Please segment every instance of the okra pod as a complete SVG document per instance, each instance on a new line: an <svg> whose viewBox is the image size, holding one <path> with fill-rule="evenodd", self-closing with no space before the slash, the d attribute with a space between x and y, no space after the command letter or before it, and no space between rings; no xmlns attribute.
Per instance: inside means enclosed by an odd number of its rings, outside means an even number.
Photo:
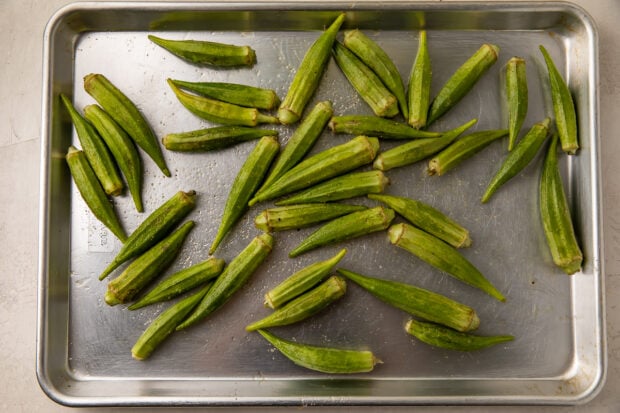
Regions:
<svg viewBox="0 0 620 413"><path fill-rule="evenodd" d="M312 370L324 373L339 374L348 374L369 372L373 370L374 365L382 362L375 357L371 351L363 350L355 350L316 346L298 343L280 338L265 330L258 330L258 332L287 358L297 365Z"/></svg>
<svg viewBox="0 0 620 413"><path fill-rule="evenodd" d="M171 80L176 86L213 99L241 106L267 110L272 110L281 103L275 91L268 89L241 84L217 82L191 82L179 80Z"/></svg>
<svg viewBox="0 0 620 413"><path fill-rule="evenodd" d="M467 247L471 246L471 239L468 230L437 209L420 201L397 196L378 194L369 194L368 198L382 202L402 216L415 226L442 240L456 248Z"/></svg>
<svg viewBox="0 0 620 413"><path fill-rule="evenodd" d="M68 165L75 184L85 202L95 217L101 222L123 243L127 241L127 236L116 214L113 206L108 199L88 160L84 152L71 146L66 155L66 161Z"/></svg>
<svg viewBox="0 0 620 413"><path fill-rule="evenodd" d="M213 254L223 239L237 222L248 208L248 202L261 184L265 176L272 161L275 157L280 147L278 141L273 137L268 136L261 138L240 169L231 187L224 209L220 225L212 244L209 250L209 254Z"/></svg>
<svg viewBox="0 0 620 413"><path fill-rule="evenodd" d="M163 272L173 261L179 252L188 234L193 228L195 224L193 221L188 221L171 234L155 245L130 263L122 273L108 284L107 291L105 295L105 301L108 305L112 306L130 301L137 294L156 277Z"/></svg>
<svg viewBox="0 0 620 413"><path fill-rule="evenodd" d="M428 126L448 111L470 91L480 78L497 60L499 53L499 49L496 45L488 44L483 44L467 61L460 66L444 85L433 100L430 106L427 124Z"/></svg>
<svg viewBox="0 0 620 413"><path fill-rule="evenodd" d="M512 178L527 166L535 156L545 140L549 129L550 119L546 118L541 122L534 125L517 145L515 149L508 154L499 169L489 183L487 188L482 198L481 202L486 203L499 187Z"/></svg>
<svg viewBox="0 0 620 413"><path fill-rule="evenodd" d="M306 319L316 314L344 295L346 291L346 283L342 277L336 276L332 276L318 286L294 299L264 318L246 326L246 331L252 331L271 327L289 325Z"/></svg>
<svg viewBox="0 0 620 413"><path fill-rule="evenodd" d="M500 301L505 301L505 297L483 276L481 272L454 248L438 238L410 225L402 223L391 226L388 231L388 236L391 243L404 249L434 267L472 286L481 290Z"/></svg>
<svg viewBox="0 0 620 413"><path fill-rule="evenodd" d="M379 299L414 316L450 327L460 331L470 331L478 328L480 321L474 309L440 294L418 287L409 284L370 277L359 274L343 269L338 269L337 272L360 286Z"/></svg>
<svg viewBox="0 0 620 413"><path fill-rule="evenodd" d="M153 304L170 300L194 288L204 284L208 281L218 276L222 271L226 261L212 257L211 258L179 271L162 281L146 294L127 308L130 310L135 310Z"/></svg>
<svg viewBox="0 0 620 413"><path fill-rule="evenodd" d="M376 74L367 66L351 51L337 41L335 41L332 51L336 63L350 83L360 96L370 107L376 116L387 117L395 117L399 112L397 99L385 86Z"/></svg>
<svg viewBox="0 0 620 413"><path fill-rule="evenodd" d="M395 215L393 210L379 206L351 213L335 219L322 226L307 237L294 249L289 253L289 257L293 258L311 250L327 245L355 238L375 232L387 229Z"/></svg>
<svg viewBox="0 0 620 413"><path fill-rule="evenodd" d="M64 94L60 94L61 98L66 108L69 113L74 126L83 151L97 178L101 184L106 194L114 196L120 195L123 188L123 183L117 171L117 166L112 157L109 150L104 141L95 128L90 122L77 112L69 99Z"/></svg>
<svg viewBox="0 0 620 413"><path fill-rule="evenodd" d="M558 136L554 135L549 146L541 174L539 191L540 197L540 210L543 227L547 241L554 263L569 275L581 270L583 255L578 243L573 226L569 208L558 166L557 151Z"/></svg>
<svg viewBox="0 0 620 413"><path fill-rule="evenodd" d="M505 81L505 89L507 102L509 139L508 150L512 151L517 139L527 113L528 103L528 92L526 72L525 60L518 57L513 57L508 62L506 66Z"/></svg>
<svg viewBox="0 0 620 413"><path fill-rule="evenodd" d="M309 290L325 278L341 260L347 252L345 248L335 255L328 259L311 264L294 273L265 294L265 306L274 309L279 308L285 303Z"/></svg>
<svg viewBox="0 0 620 413"><path fill-rule="evenodd" d="M551 91L551 95L555 117L555 123L563 151L569 154L574 155L579 148L575 107L570 90L567 84L555 65L547 50L541 44L539 47L547 66Z"/></svg>
<svg viewBox="0 0 620 413"><path fill-rule="evenodd" d="M465 136L453 143L438 154L429 161L428 174L441 176L458 165L463 161L471 157L479 152L491 143L496 140L507 136L509 130L490 130L476 132Z"/></svg>
<svg viewBox="0 0 620 413"><path fill-rule="evenodd" d="M478 350L502 343L514 340L513 335L483 336L460 332L436 324L410 319L407 323L405 327L406 332L423 342L432 346L459 351L471 351Z"/></svg>
<svg viewBox="0 0 620 413"><path fill-rule="evenodd" d="M195 206L195 200L196 194L194 190L186 192L180 191L173 196L149 215L130 235L126 240L120 250L112 261L106 268L98 278L102 280L123 263L132 258L140 255L165 237L180 221L184 219Z"/></svg>
<svg viewBox="0 0 620 413"><path fill-rule="evenodd" d="M405 124L393 120L370 115L348 115L342 116L332 117L329 123L330 129L335 133L344 133L358 135L373 136L384 139L409 139L432 138L441 136L441 133L437 132L423 131L415 129Z"/></svg>
<svg viewBox="0 0 620 413"><path fill-rule="evenodd" d="M430 57L428 50L427 36L426 30L421 30L419 34L418 51L413 66L411 70L407 93L409 111L407 118L409 125L416 129L421 129L427 126L427 120L430 104L430 96L432 73Z"/></svg>
<svg viewBox="0 0 620 413"><path fill-rule="evenodd" d="M136 144L146 152L164 174L166 176L170 177L170 172L166 165L164 157L158 141L153 131L145 118L133 102L119 89L114 85L102 74L90 74L84 77L84 88L88 94L92 96L99 104L128 134L132 138Z"/></svg>
<svg viewBox="0 0 620 413"><path fill-rule="evenodd" d="M149 34L148 38L156 44L186 61L197 64L201 64L219 67L253 66L256 61L256 55L254 50L249 46L241 46L216 42L196 40L172 40L160 38Z"/></svg>
<svg viewBox="0 0 620 413"><path fill-rule="evenodd" d="M265 232L281 231L308 227L321 222L326 221L357 211L368 209L364 206L335 203L316 203L314 204L302 204L270 208L263 211L255 218L254 222L256 227Z"/></svg>
<svg viewBox="0 0 620 413"><path fill-rule="evenodd" d="M254 238L225 268L218 277L209 291L194 310L176 329L180 330L188 327L203 319L226 303L234 294L238 290L247 282L250 277L266 258L272 250L274 238L266 232Z"/></svg>
<svg viewBox="0 0 620 413"><path fill-rule="evenodd" d="M282 124L292 124L298 121L301 117L308 102L313 95L318 85L329 60L331 50L337 34L345 19L345 14L341 13L331 24L317 39L309 48L303 58L300 64L287 93L279 108L277 116Z"/></svg>
<svg viewBox="0 0 620 413"><path fill-rule="evenodd" d="M257 129L252 127L240 126L219 126L192 131L179 133L166 134L162 139L162 143L168 150L184 152L205 151L209 151L226 148L230 147L242 142L258 139L265 136L278 136L278 132L275 130Z"/></svg>

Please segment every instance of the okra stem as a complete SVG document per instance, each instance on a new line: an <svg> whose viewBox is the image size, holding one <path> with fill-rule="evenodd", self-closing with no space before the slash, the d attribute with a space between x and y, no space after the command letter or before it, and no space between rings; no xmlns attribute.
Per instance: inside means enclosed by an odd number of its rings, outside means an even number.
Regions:
<svg viewBox="0 0 620 413"><path fill-rule="evenodd" d="M346 116L336 116L331 119L329 123L330 129L335 133L345 133L355 135L359 135L372 136L384 139L409 139L432 138L441 136L441 133L437 132L423 131L415 129L405 124L393 120L370 115L348 115Z"/></svg>
<svg viewBox="0 0 620 413"><path fill-rule="evenodd" d="M426 30L421 30L419 34L418 51L410 75L407 95L409 112L407 117L409 125L416 129L421 129L427 126L427 120L430 104L430 96L432 73L430 58L428 50Z"/></svg>
<svg viewBox="0 0 620 413"><path fill-rule="evenodd" d="M410 319L407 323L405 327L406 332L423 342L432 346L460 351L471 351L478 350L502 343L514 340L513 335L485 336L475 335L461 332L435 324Z"/></svg>
<svg viewBox="0 0 620 413"><path fill-rule="evenodd" d="M254 50L248 46L241 46L216 42L193 40L174 40L164 39L151 35L147 37L156 44L162 47L168 51L185 60L192 63L209 65L219 67L252 66L256 61L256 55Z"/></svg>

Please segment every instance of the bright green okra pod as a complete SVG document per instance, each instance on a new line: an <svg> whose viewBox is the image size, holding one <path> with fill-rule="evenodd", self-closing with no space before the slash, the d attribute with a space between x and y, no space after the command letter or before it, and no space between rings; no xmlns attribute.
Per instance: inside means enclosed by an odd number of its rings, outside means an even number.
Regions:
<svg viewBox="0 0 620 413"><path fill-rule="evenodd" d="M409 139L432 138L441 136L441 133L437 132L423 131L415 129L405 124L393 120L370 115L349 115L345 116L336 116L331 119L329 123L330 129L335 133L345 133L355 135L373 136L384 139Z"/></svg>
<svg viewBox="0 0 620 413"><path fill-rule="evenodd" d="M478 350L502 343L514 340L513 335L482 336L461 332L435 324L410 319L405 326L405 331L423 342L432 346L453 350L462 351L471 351Z"/></svg>
<svg viewBox="0 0 620 413"><path fill-rule="evenodd" d="M409 112L407 118L408 124L416 129L421 129L426 127L430 103L430 97L432 73L430 57L428 50L427 37L426 30L421 30L419 34L418 51L410 75L407 94Z"/></svg>
<svg viewBox="0 0 620 413"><path fill-rule="evenodd" d="M217 82L191 82L179 80L171 80L176 86L213 99L241 106L267 110L272 110L280 104L280 100L274 90L240 84Z"/></svg>
<svg viewBox="0 0 620 413"><path fill-rule="evenodd" d="M302 204L269 208L257 215L254 221L256 227L265 232L282 231L287 230L304 228L318 223L336 218L350 213L367 209L365 206L336 203L316 203L312 204Z"/></svg>
<svg viewBox="0 0 620 413"><path fill-rule="evenodd" d="M509 139L508 150L511 152L516 142L527 113L528 103L528 90L526 72L525 60L518 57L513 57L508 62L506 66L505 81L505 90L507 102Z"/></svg>
<svg viewBox="0 0 620 413"><path fill-rule="evenodd" d="M253 66L256 61L256 55L254 50L248 46L241 46L216 42L196 40L171 40L149 35L148 38L156 44L184 60L192 63L208 65L219 67Z"/></svg>
<svg viewBox="0 0 620 413"><path fill-rule="evenodd" d="M277 130L257 129L252 127L240 126L232 126L220 126L179 133L166 134L162 139L162 143L168 150L184 152L199 152L216 150L230 147L242 142L258 139L265 136L278 136Z"/></svg>

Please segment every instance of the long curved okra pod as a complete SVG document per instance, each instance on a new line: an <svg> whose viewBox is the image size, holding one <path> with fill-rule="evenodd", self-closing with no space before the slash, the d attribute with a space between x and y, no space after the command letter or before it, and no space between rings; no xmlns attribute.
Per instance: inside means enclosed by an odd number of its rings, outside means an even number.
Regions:
<svg viewBox="0 0 620 413"><path fill-rule="evenodd" d="M127 266L127 268L116 278L109 283L107 289L105 296L105 301L108 305L112 306L130 301L136 295L157 276L163 272L172 262L179 252L188 234L193 228L195 224L193 221L188 221L171 234L155 245Z"/></svg>
<svg viewBox="0 0 620 413"><path fill-rule="evenodd" d="M257 331L286 357L294 363L300 366L308 369L325 373L340 374L348 374L369 372L373 370L374 365L382 362L374 356L372 352L365 350L351 350L307 345L294 342L280 338L264 330Z"/></svg>
<svg viewBox="0 0 620 413"><path fill-rule="evenodd" d="M389 240L393 244L402 248L436 268L441 270L465 283L481 290L500 301L505 301L505 297L482 275L478 269L465 258L453 247L438 238L410 225L402 223L391 226L388 231Z"/></svg>
<svg viewBox="0 0 620 413"><path fill-rule="evenodd" d="M426 30L421 30L419 34L418 51L411 72L407 91L407 95L409 112L407 118L409 125L417 129L426 128L428 114L430 105L430 96L432 73L430 58L428 50L427 37Z"/></svg>
<svg viewBox="0 0 620 413"><path fill-rule="evenodd" d="M133 102L114 85L103 74L90 74L84 77L84 88L88 94L92 96L99 104L128 134L132 138L136 144L146 152L156 164L165 176L171 176L158 141L153 131L144 117Z"/></svg>
<svg viewBox="0 0 620 413"><path fill-rule="evenodd" d="M335 133L345 133L355 135L373 136L384 139L409 139L432 138L441 136L440 132L420 131L400 122L371 115L348 115L346 116L336 116L331 119L329 123L330 129Z"/></svg>
<svg viewBox="0 0 620 413"><path fill-rule="evenodd" d="M84 108L84 115L86 119L90 121L103 139L112 153L120 170L124 176L135 206L138 212L143 212L143 208L141 192L142 186L142 163L135 144L122 128L103 109L97 105L89 105Z"/></svg>
<svg viewBox="0 0 620 413"><path fill-rule="evenodd" d="M176 86L213 99L241 106L267 110L272 110L280 104L280 100L274 90L240 84L216 82L190 82L179 80L171 80Z"/></svg>
<svg viewBox="0 0 620 413"><path fill-rule="evenodd" d="M292 124L296 122L300 119L307 104L314 93L318 85L331 54L331 50L337 34L345 19L346 14L342 13L331 24L317 39L309 48L303 58L300 64L287 93L279 108L277 116L282 124Z"/></svg>
<svg viewBox="0 0 620 413"><path fill-rule="evenodd" d="M278 132L275 130L257 129L252 127L240 126L219 126L186 132L165 135L162 139L162 143L168 150L184 152L203 151L208 151L226 148L230 147L242 142L258 139L265 136L278 136Z"/></svg>
<svg viewBox="0 0 620 413"><path fill-rule="evenodd" d="M550 119L546 118L542 122L535 124L521 140L517 145L513 151L509 152L499 169L489 183L485 192L481 200L482 203L486 203L499 187L512 178L527 166L531 162L546 139L549 129Z"/></svg>
<svg viewBox="0 0 620 413"><path fill-rule="evenodd" d="M350 213L367 209L365 206L334 203L315 203L313 204L302 204L270 208L263 211L255 218L254 222L256 227L265 232L282 231L286 230L304 228L318 223L336 218Z"/></svg>
<svg viewBox="0 0 620 413"><path fill-rule="evenodd" d="M165 237L171 230L175 226L186 217L195 206L195 200L196 194L194 190L186 192L179 191L149 215L130 235L113 260L106 268L99 277L101 281L119 266L126 261L141 254Z"/></svg>
<svg viewBox="0 0 620 413"><path fill-rule="evenodd" d="M274 240L272 236L266 233L264 233L254 238L225 268L218 277L209 291L191 314L181 324L177 326L177 331L188 327L203 319L226 303L236 291L240 289L271 252Z"/></svg>
<svg viewBox="0 0 620 413"><path fill-rule="evenodd" d="M459 351L471 351L483 349L497 344L514 340L513 335L483 336L475 335L461 332L435 324L410 319L405 326L405 331L423 342L432 346Z"/></svg>
<svg viewBox="0 0 620 413"><path fill-rule="evenodd" d="M343 269L338 269L337 272L354 282L381 300L414 316L450 327L460 331L470 331L478 328L480 321L474 309L442 295L409 284L370 277Z"/></svg>
<svg viewBox="0 0 620 413"><path fill-rule="evenodd" d="M497 60L499 53L499 48L491 44L484 44L461 66L460 66L444 85L432 102L429 111L427 124L428 126L448 111L470 91L480 78Z"/></svg>
<svg viewBox="0 0 620 413"><path fill-rule="evenodd" d="M256 61L256 55L254 50L248 46L241 46L215 42L195 40L174 40L164 39L148 34L148 38L156 44L177 56L189 62L200 64L204 64L219 67L252 66Z"/></svg>
<svg viewBox="0 0 620 413"><path fill-rule="evenodd" d="M88 161L84 152L71 146L66 155L66 160L75 184L82 197L95 217L101 222L122 242L126 242L127 236L114 210L92 168Z"/></svg>
<svg viewBox="0 0 620 413"><path fill-rule="evenodd" d="M336 40L332 49L334 58L338 66L350 83L360 96L371 108L375 115L383 117L395 117L399 112L397 99L385 86L376 74L367 66L351 51Z"/></svg>
<svg viewBox="0 0 620 413"><path fill-rule="evenodd" d="M580 270L583 259L583 255L577 241L572 222L570 212L558 166L557 151L558 136L554 134L544 162L540 180L540 210L543 227L554 263L569 275Z"/></svg>
<svg viewBox="0 0 620 413"><path fill-rule="evenodd" d="M395 215L393 210L379 206L356 212L351 213L333 220L324 225L311 234L306 238L294 249L289 254L290 259L296 257L308 251L327 245L355 238L375 232L387 229Z"/></svg>
<svg viewBox="0 0 620 413"><path fill-rule="evenodd" d="M101 184L106 194L114 196L120 195L123 188L123 183L117 171L117 166L112 157L109 150L104 141L95 128L90 122L79 114L70 101L63 93L60 96L70 116L83 150L97 178Z"/></svg>
<svg viewBox="0 0 620 413"><path fill-rule="evenodd" d="M509 137L508 150L512 151L517 139L527 113L528 103L528 92L526 72L525 60L518 57L513 57L508 62L506 66L505 83L505 88L508 112L508 123Z"/></svg>

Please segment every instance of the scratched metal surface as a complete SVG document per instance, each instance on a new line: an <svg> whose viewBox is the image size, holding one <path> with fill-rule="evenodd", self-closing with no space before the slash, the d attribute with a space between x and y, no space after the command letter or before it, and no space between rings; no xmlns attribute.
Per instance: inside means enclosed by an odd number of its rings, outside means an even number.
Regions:
<svg viewBox="0 0 620 413"><path fill-rule="evenodd" d="M47 72L44 108L44 227L41 250L38 375L43 388L52 398L69 405L283 404L578 403L593 397L603 382L604 360L597 154L596 34L588 17L581 10L563 3L534 8L534 4L365 4L359 8L337 3L287 4L237 4L102 3L71 5L53 18L47 33ZM130 313L124 306L109 307L102 301L107 284L96 279L121 244L92 217L70 180L61 156L76 138L67 117L58 105L57 92L71 94L78 109L94 101L82 89L82 77L91 72L103 73L138 104L158 136L210 126L184 109L165 84L166 78L244 83L274 89L283 98L300 60L323 26L341 9L348 11L346 28L361 28L387 51L406 80L415 55L420 17L426 17L433 74L433 96L451 73L485 41L501 47L499 61L456 107L431 127L442 132L475 117L479 123L470 131L501 128L505 123L500 90L500 69L512 55L526 58L530 103L525 128L553 113L545 94L545 72L538 45L544 45L568 78L577 100L582 148L579 155L561 162L578 234L586 256L583 271L569 278L552 265L539 220L537 192L542 156L499 191L487 206L478 201L505 153L505 141L497 142L443 177L428 177L424 162L387 172L392 183L386 192L422 200L448 213L470 230L474 244L463 252L508 298L502 304L436 270L389 243L383 232L289 259L286 253L314 229L277 233L274 252L239 293L219 311L195 327L172 336L146 362L133 361L129 350L140 334L167 305L158 305ZM515 341L476 353L460 353L428 347L403 333L407 315L380 302L350 282L345 297L320 314L297 325L275 329L276 334L305 343L372 350L383 362L372 373L347 377L328 376L293 366L258 335L245 332L243 326L269 313L262 305L262 294L296 270L332 255L344 245L349 251L341 266L364 274L407 282L439 292L474 307L481 318L480 334L514 334ZM147 214L178 190L197 190L197 209L189 216L198 223L169 273L204 259L217 228L231 182L255 143L245 143L226 150L202 154L164 153L174 177L166 179L145 155L144 198ZM155 28L163 38L202 39L253 46L259 61L252 69L213 70L187 64L148 41L145 35ZM371 113L331 60L312 102L331 100L336 115ZM258 233L251 221L269 202L252 207L215 254L230 261ZM114 200L126 229L133 230L145 216L136 213L128 195ZM319 151L351 138L325 131L313 151ZM285 144L294 127L279 127L281 144ZM394 142L381 141L382 150L394 146ZM372 205L367 199L349 201Z"/></svg>

